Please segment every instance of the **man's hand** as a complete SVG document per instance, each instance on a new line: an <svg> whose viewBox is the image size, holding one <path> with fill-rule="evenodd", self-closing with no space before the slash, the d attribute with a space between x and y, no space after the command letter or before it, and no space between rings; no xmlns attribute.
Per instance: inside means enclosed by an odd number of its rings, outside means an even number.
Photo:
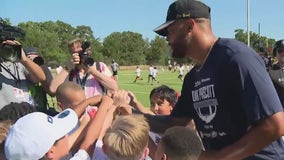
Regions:
<svg viewBox="0 0 284 160"><path fill-rule="evenodd" d="M80 58L79 53L73 53L72 56L71 61L74 65L78 65L80 62Z"/></svg>

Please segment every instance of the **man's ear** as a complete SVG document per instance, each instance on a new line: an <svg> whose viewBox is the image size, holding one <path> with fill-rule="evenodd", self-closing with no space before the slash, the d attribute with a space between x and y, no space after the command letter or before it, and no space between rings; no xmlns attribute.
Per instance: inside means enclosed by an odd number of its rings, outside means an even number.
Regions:
<svg viewBox="0 0 284 160"><path fill-rule="evenodd" d="M167 160L168 158L166 154L164 153L162 157L162 160Z"/></svg>
<svg viewBox="0 0 284 160"><path fill-rule="evenodd" d="M188 31L191 31L193 28L195 24L194 20L191 18L189 18L187 22L188 22Z"/></svg>

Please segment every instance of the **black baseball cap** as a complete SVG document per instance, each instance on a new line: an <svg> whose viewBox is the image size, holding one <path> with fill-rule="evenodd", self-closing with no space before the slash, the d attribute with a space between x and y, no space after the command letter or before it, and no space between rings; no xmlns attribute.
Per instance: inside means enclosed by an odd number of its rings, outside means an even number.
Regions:
<svg viewBox="0 0 284 160"><path fill-rule="evenodd" d="M158 34L162 36L166 36L167 34L167 27L171 24L176 20L178 19L193 18L206 18L210 19L210 7L199 1L195 0L178 0L174 2L169 6L167 14L166 22L154 29L154 31Z"/></svg>
<svg viewBox="0 0 284 160"><path fill-rule="evenodd" d="M37 50L33 47L27 46L29 47L26 47L23 49L26 55L38 55L38 54Z"/></svg>

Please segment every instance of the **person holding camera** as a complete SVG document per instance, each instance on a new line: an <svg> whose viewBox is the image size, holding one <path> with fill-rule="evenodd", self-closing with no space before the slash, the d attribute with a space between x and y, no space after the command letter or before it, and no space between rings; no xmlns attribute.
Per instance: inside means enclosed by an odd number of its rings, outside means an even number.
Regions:
<svg viewBox="0 0 284 160"><path fill-rule="evenodd" d="M50 87L51 92L55 93L58 86L65 81L71 81L75 82L81 86L84 90L87 98L97 95L105 94L106 90L110 91L114 91L118 89L118 85L116 81L112 78L112 74L106 64L102 62L95 62L91 57L91 51L89 43L83 43L80 38L75 38L77 39L71 40L68 44L69 49L72 56L71 61L67 63L66 67L52 80Z"/></svg>
<svg viewBox="0 0 284 160"><path fill-rule="evenodd" d="M26 56L34 62L41 67L45 74L46 78L46 80L39 83L36 83L34 86L29 88L32 95L36 101L38 105L37 104L38 111L45 112L43 113L48 113L49 106L48 105L47 94L51 96L53 96L49 89L50 84L53 77L52 74L44 60L45 59L41 56L40 55L36 48L28 46L24 48L24 53L25 51Z"/></svg>
<svg viewBox="0 0 284 160"><path fill-rule="evenodd" d="M12 102L15 102L19 103L23 102L27 102L36 107L37 103L29 91L29 88L35 85L35 83L42 82L46 80L45 74L41 67L27 57L19 42L15 40L5 40L1 42L0 51L0 110L4 106Z"/></svg>

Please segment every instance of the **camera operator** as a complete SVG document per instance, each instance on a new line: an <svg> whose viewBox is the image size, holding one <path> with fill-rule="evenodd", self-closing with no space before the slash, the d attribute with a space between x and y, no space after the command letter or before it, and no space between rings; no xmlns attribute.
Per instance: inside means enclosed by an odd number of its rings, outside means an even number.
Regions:
<svg viewBox="0 0 284 160"><path fill-rule="evenodd" d="M65 81L73 81L80 85L84 90L87 98L97 95L101 95L105 93L104 88L108 91L114 91L118 89L117 82L113 78L111 72L105 63L101 62L95 62L91 57L90 59L91 50L88 44L86 47L86 43L83 43L81 39L77 38L72 40L68 43L69 50L72 55L71 61L67 63L66 67L53 79L51 83L50 89L54 94L58 86Z"/></svg>
<svg viewBox="0 0 284 160"><path fill-rule="evenodd" d="M47 94L48 94L51 96L53 96L49 89L50 84L53 77L51 72L48 68L48 67L43 58L34 47L25 47L24 50L25 53L28 58L41 67L45 74L46 80L36 84L32 87L29 88L31 92L32 95L38 104L38 110L42 112L47 113L48 109Z"/></svg>
<svg viewBox="0 0 284 160"><path fill-rule="evenodd" d="M29 88L39 82L42 82L46 80L45 74L44 73L40 66L35 63L26 56L25 53L21 47L21 45L18 41L14 40L4 40L1 44L0 53L0 57L6 57L10 55L2 55L5 54L12 54L13 50L8 50L2 46L10 46L13 48L19 47L19 51L20 57L16 58L11 58L17 61L10 61L7 59L1 58L0 65L0 110L4 106L12 102L27 102L33 106L37 105L37 104L31 95Z"/></svg>

